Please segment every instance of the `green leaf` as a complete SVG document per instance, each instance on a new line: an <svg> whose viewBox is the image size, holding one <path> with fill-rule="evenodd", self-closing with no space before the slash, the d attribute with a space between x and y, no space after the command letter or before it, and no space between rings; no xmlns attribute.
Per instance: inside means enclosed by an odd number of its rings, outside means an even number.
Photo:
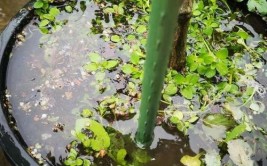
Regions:
<svg viewBox="0 0 267 166"><path fill-rule="evenodd" d="M184 119L182 118L184 117L182 112L180 111L175 111L172 116L178 118L180 120Z"/></svg>
<svg viewBox="0 0 267 166"><path fill-rule="evenodd" d="M120 149L117 153L117 161L119 164L126 165L125 156L126 158L127 152L125 149Z"/></svg>
<svg viewBox="0 0 267 166"><path fill-rule="evenodd" d="M198 154L198 155L191 157L193 156L186 155L181 158L180 162L186 166L201 166L201 159L200 161L201 154Z"/></svg>
<svg viewBox="0 0 267 166"><path fill-rule="evenodd" d="M174 80L176 84L180 85L185 83L185 79L179 72L176 76L175 74Z"/></svg>
<svg viewBox="0 0 267 166"><path fill-rule="evenodd" d="M229 128L236 125L235 121L231 118L233 117L222 115L224 114L215 113L217 114L210 114L204 117L203 121L205 125L213 127L211 126L215 125L220 126L220 125Z"/></svg>
<svg viewBox="0 0 267 166"><path fill-rule="evenodd" d="M178 89L176 85L174 84L168 84L164 90L164 94L171 95L173 95L177 93Z"/></svg>
<svg viewBox="0 0 267 166"><path fill-rule="evenodd" d="M216 72L216 70L212 69L208 69L205 74L206 77L209 78L213 78L211 77L215 76Z"/></svg>
<svg viewBox="0 0 267 166"><path fill-rule="evenodd" d="M202 75L206 75L205 74L207 70L209 68L203 65L199 65L197 69L198 73Z"/></svg>
<svg viewBox="0 0 267 166"><path fill-rule="evenodd" d="M49 20L45 20L47 19L43 20L39 23L40 28L41 27L44 27L49 24Z"/></svg>
<svg viewBox="0 0 267 166"><path fill-rule="evenodd" d="M246 131L246 125L243 123L237 126L231 131L226 134L226 138L225 141L227 142L237 138L238 137L243 133Z"/></svg>
<svg viewBox="0 0 267 166"><path fill-rule="evenodd" d="M126 64L122 66L121 70L126 74L132 74L133 70L133 66L129 64Z"/></svg>
<svg viewBox="0 0 267 166"><path fill-rule="evenodd" d="M104 13L114 13L116 11L112 8L105 8L104 11Z"/></svg>
<svg viewBox="0 0 267 166"><path fill-rule="evenodd" d="M117 42L115 43L120 42L121 39L120 36L116 35L112 35L111 37L111 41L115 42Z"/></svg>
<svg viewBox="0 0 267 166"><path fill-rule="evenodd" d="M220 82L217 86L219 91L220 90L224 90L224 88L228 85L230 85L226 82Z"/></svg>
<svg viewBox="0 0 267 166"><path fill-rule="evenodd" d="M78 166L82 165L83 164L83 160L79 158L78 157L75 161L75 165Z"/></svg>
<svg viewBox="0 0 267 166"><path fill-rule="evenodd" d="M227 64L221 61L216 64L216 69L219 73L222 77L223 76L227 74L228 72L228 68Z"/></svg>
<svg viewBox="0 0 267 166"><path fill-rule="evenodd" d="M214 28L220 27L219 26L219 24L215 22L213 22L210 26Z"/></svg>
<svg viewBox="0 0 267 166"><path fill-rule="evenodd" d="M171 123L176 124L181 121L178 119L180 118L173 116L171 116L169 119Z"/></svg>
<svg viewBox="0 0 267 166"><path fill-rule="evenodd" d="M216 52L216 56L220 59L223 60L227 58L228 56L228 52L227 48L222 48Z"/></svg>
<svg viewBox="0 0 267 166"><path fill-rule="evenodd" d="M181 122L183 121L177 120L176 125L177 129L180 131L185 133L187 129L185 125L185 123ZM177 117L177 119L178 119L178 118Z"/></svg>
<svg viewBox="0 0 267 166"><path fill-rule="evenodd" d="M131 55L130 59L131 63L136 65L139 64L140 58L140 56L134 52L131 54Z"/></svg>
<svg viewBox="0 0 267 166"><path fill-rule="evenodd" d="M250 11L256 11L263 15L266 15L267 13L267 1L265 0L249 0L247 4L249 12Z"/></svg>
<svg viewBox="0 0 267 166"><path fill-rule="evenodd" d="M198 57L194 55L191 55L187 56L187 63L189 67L191 72L196 70L198 68L199 64L197 61L198 61Z"/></svg>
<svg viewBox="0 0 267 166"><path fill-rule="evenodd" d="M80 119L79 118L76 122L75 129L76 133L82 132L82 129L87 129L93 132L94 136L93 139L90 139L90 146L93 150L98 151L107 149L110 145L110 138L108 134L102 125L96 121L90 119L84 118ZM81 140L82 142L84 141L82 140Z"/></svg>
<svg viewBox="0 0 267 166"><path fill-rule="evenodd" d="M192 85L196 85L194 84L198 83L199 79L199 75L195 74L188 74L185 79L186 82Z"/></svg>
<svg viewBox="0 0 267 166"><path fill-rule="evenodd" d="M80 1L80 8L83 13L86 9L88 7L86 5L86 1Z"/></svg>
<svg viewBox="0 0 267 166"><path fill-rule="evenodd" d="M215 60L213 56L209 55L205 55L203 58L205 64L210 64L214 62Z"/></svg>
<svg viewBox="0 0 267 166"><path fill-rule="evenodd" d="M253 87L247 87L245 93L243 95L244 98L249 98L252 94L253 96L253 94L255 90L255 88Z"/></svg>
<svg viewBox="0 0 267 166"><path fill-rule="evenodd" d="M123 15L124 14L124 10L121 4L122 4L124 3L120 3L120 5L119 5L117 10L118 12L118 14Z"/></svg>
<svg viewBox="0 0 267 166"><path fill-rule="evenodd" d="M44 34L48 34L49 32L49 30L45 27L39 27L41 33Z"/></svg>
<svg viewBox="0 0 267 166"><path fill-rule="evenodd" d="M211 27L206 27L203 31L206 35L211 36L213 32L213 28Z"/></svg>
<svg viewBox="0 0 267 166"><path fill-rule="evenodd" d="M92 61L90 62L94 62L97 63L101 61L101 56L99 54L95 53L89 53L89 55L88 55L90 60Z"/></svg>
<svg viewBox="0 0 267 166"><path fill-rule="evenodd" d="M187 87L182 89L180 92L184 97L188 99L192 99L193 97L194 92L194 88L191 86L187 86Z"/></svg>
<svg viewBox="0 0 267 166"><path fill-rule="evenodd" d="M127 38L127 40L131 41L135 39L135 36L133 35L128 35Z"/></svg>
<svg viewBox="0 0 267 166"><path fill-rule="evenodd" d="M119 62L118 60L108 60L107 62L106 60L104 64L103 62L103 67L108 70L111 70L118 66Z"/></svg>
<svg viewBox="0 0 267 166"><path fill-rule="evenodd" d="M88 109L84 109L81 114L82 117L87 118L91 117L93 114L93 112L92 111Z"/></svg>
<svg viewBox="0 0 267 166"><path fill-rule="evenodd" d="M36 1L34 4L34 8L37 9L42 8L44 4L42 1Z"/></svg>
<svg viewBox="0 0 267 166"><path fill-rule="evenodd" d="M192 116L191 118L187 120L189 123L193 123L197 121L199 118L198 116Z"/></svg>
<svg viewBox="0 0 267 166"><path fill-rule="evenodd" d="M171 96L164 94L163 95L163 99L168 102L171 103L172 101L172 100Z"/></svg>
<svg viewBox="0 0 267 166"><path fill-rule="evenodd" d="M76 158L78 155L77 151L75 149L71 148L70 151L69 155L67 156L74 159L76 159Z"/></svg>
<svg viewBox="0 0 267 166"><path fill-rule="evenodd" d="M49 14L53 15L55 17L60 13L59 9L58 9L55 7L54 7L49 10Z"/></svg>
<svg viewBox="0 0 267 166"><path fill-rule="evenodd" d="M54 21L55 19L55 17L53 15L49 14L44 14L43 17L44 18L50 21Z"/></svg>
<svg viewBox="0 0 267 166"><path fill-rule="evenodd" d="M43 5L42 9L46 9L45 10L49 8L50 6L48 2L46 1L48 0L44 1L42 0L44 4Z"/></svg>
<svg viewBox="0 0 267 166"><path fill-rule="evenodd" d="M150 161L151 159L151 158L148 154L146 150L140 149L138 149L131 154L133 159L134 159L134 163L136 163L136 165L140 165L140 163L144 164Z"/></svg>
<svg viewBox="0 0 267 166"><path fill-rule="evenodd" d="M233 84L231 84L231 89L228 91L233 94L238 94L239 92L239 87L237 85Z"/></svg>
<svg viewBox="0 0 267 166"><path fill-rule="evenodd" d="M243 30L240 29L238 32L235 33L243 39L247 39L249 36L249 34Z"/></svg>
<svg viewBox="0 0 267 166"><path fill-rule="evenodd" d="M194 10L193 13L194 16L198 16L202 13L198 10Z"/></svg>
<svg viewBox="0 0 267 166"><path fill-rule="evenodd" d="M64 165L72 165L70 166L75 165L75 160L71 159L73 158L69 158L64 161Z"/></svg>
<svg viewBox="0 0 267 166"><path fill-rule="evenodd" d="M86 159L83 159L83 166L91 166L91 161Z"/></svg>
<svg viewBox="0 0 267 166"><path fill-rule="evenodd" d="M137 33L143 33L147 31L147 29L145 25L141 25L137 27L137 30L136 28Z"/></svg>
<svg viewBox="0 0 267 166"><path fill-rule="evenodd" d="M94 63L88 63L90 64L86 64L84 67L84 69L88 72L90 72L98 70L98 64Z"/></svg>
<svg viewBox="0 0 267 166"><path fill-rule="evenodd" d="M69 13L71 13L73 10L71 6L70 5L66 5L68 6L65 6L65 10Z"/></svg>

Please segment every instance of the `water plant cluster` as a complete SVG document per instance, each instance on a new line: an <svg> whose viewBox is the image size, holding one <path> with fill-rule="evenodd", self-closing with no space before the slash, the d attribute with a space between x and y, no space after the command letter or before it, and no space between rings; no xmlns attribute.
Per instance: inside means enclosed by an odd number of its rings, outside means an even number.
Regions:
<svg viewBox="0 0 267 166"><path fill-rule="evenodd" d="M192 17L188 33L186 71L181 72L169 69L166 75L164 88L162 92L161 105L158 116L160 120L157 125L165 124L189 137L190 135L197 136L200 141L213 145L205 147L194 156L177 156L184 165L199 166L205 163L208 166L218 166L223 164L252 165L256 162L252 157L262 154L267 154L266 129L266 124L257 122L259 116L266 118L266 87L256 78L259 74L266 79L266 54L267 42L260 36L250 32L247 25L240 25L241 13L233 13L225 1L209 0L197 0L194 4ZM120 50L125 55L110 59L104 58L99 51L88 52L88 62L85 62L83 68L87 73L95 76L95 89L100 93L108 92L111 88L106 81L110 81L107 75L115 72L113 81L125 81L125 87L101 100L96 110L84 109L81 113L81 118L77 120L75 129L72 133L75 139L68 147L69 155L64 161L64 165L92 165L96 163L113 162L119 165L141 165L149 162L150 158L145 150L127 148L126 144L134 144L129 135L125 136L118 131L102 124L98 116L105 118L112 122L122 119L134 119L133 115L138 114L138 106L141 94L141 83L143 76L143 66L146 56L145 47L148 30L147 25L149 20L150 4L149 0L127 0L123 1L111 0L94 0L100 9L94 11L96 16L91 22L92 26L87 33L100 35L101 39L109 43L112 48ZM60 24L55 20L60 11L57 7L48 7L49 1L39 0L34 5L36 13L40 17L39 28L44 33L50 33ZM73 2L60 9L70 13L78 7ZM80 1L80 10L86 10L87 1ZM259 6L258 13L264 14Z"/></svg>
<svg viewBox="0 0 267 166"><path fill-rule="evenodd" d="M263 0L250 0L248 1L247 2L247 6L249 11L256 12L262 15L263 16L267 14L267 8L266 10L267 2ZM245 0L236 0L239 2L243 2Z"/></svg>

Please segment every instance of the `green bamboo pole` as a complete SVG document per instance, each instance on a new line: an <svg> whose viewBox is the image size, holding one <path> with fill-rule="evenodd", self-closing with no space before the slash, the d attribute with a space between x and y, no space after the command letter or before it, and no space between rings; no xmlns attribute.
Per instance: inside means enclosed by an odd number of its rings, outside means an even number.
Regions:
<svg viewBox="0 0 267 166"><path fill-rule="evenodd" d="M146 60L144 68L144 77L142 87L142 94L140 112L140 117L139 115L137 134L136 132L135 140L138 146L143 148L151 145L153 138L157 112L159 107L160 99L167 67L173 44L178 14L180 8L183 0L152 0L152 10L150 16L149 29Z"/></svg>

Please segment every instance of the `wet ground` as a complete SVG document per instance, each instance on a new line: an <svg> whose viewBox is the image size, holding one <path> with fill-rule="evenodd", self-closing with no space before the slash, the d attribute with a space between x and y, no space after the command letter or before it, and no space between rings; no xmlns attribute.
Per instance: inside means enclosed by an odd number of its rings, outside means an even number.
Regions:
<svg viewBox="0 0 267 166"><path fill-rule="evenodd" d="M20 9L25 3L29 1L30 0L1 0L0 3L0 32L2 31L5 26L9 21ZM0 146L0 165L7 166L9 166L10 165L2 151Z"/></svg>

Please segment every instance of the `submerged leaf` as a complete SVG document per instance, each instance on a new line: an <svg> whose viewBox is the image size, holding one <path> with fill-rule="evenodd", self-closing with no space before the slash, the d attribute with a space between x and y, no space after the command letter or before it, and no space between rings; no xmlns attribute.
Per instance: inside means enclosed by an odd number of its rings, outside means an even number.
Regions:
<svg viewBox="0 0 267 166"><path fill-rule="evenodd" d="M126 158L127 152L125 149L120 149L117 154L117 162L123 165L126 165L125 156Z"/></svg>
<svg viewBox="0 0 267 166"><path fill-rule="evenodd" d="M125 146L125 142L121 133L112 133L108 136L110 136L111 144L109 148L108 155L110 157L115 161L122 165L125 165L126 163L125 159L127 152L124 147Z"/></svg>
<svg viewBox="0 0 267 166"><path fill-rule="evenodd" d="M258 11L260 14L265 15L267 14L267 1L265 0L249 0L247 4L249 11Z"/></svg>
<svg viewBox="0 0 267 166"><path fill-rule="evenodd" d="M90 64L86 64L84 67L84 69L88 72L96 71L98 68L98 64L94 63L88 63Z"/></svg>
<svg viewBox="0 0 267 166"><path fill-rule="evenodd" d="M235 140L233 140L228 142L228 151L231 159L234 163L235 164L239 166L253 166L254 163L251 157L253 153L252 149L249 145L248 143L243 140L239 139Z"/></svg>
<svg viewBox="0 0 267 166"><path fill-rule="evenodd" d="M203 125L202 127L204 132L205 132L206 135L211 137L215 140L217 141L221 141L225 138L226 134L226 127L221 125L207 126Z"/></svg>
<svg viewBox="0 0 267 166"><path fill-rule="evenodd" d="M244 113L241 109L240 106L237 106L231 103L226 103L224 106L224 107L227 111L231 112L231 113L233 117L236 121L241 119L243 117Z"/></svg>
<svg viewBox="0 0 267 166"><path fill-rule="evenodd" d="M264 112L265 108L265 107L264 103L263 103L259 101L255 101L250 104L250 109L254 111L255 114L258 114Z"/></svg>
<svg viewBox="0 0 267 166"><path fill-rule="evenodd" d="M233 126L235 126L236 122L232 119L232 117L217 113L218 114L210 114L204 117L203 121L205 125L210 126L214 126L214 125L218 126L222 125L220 126L224 126L228 128L229 128Z"/></svg>
<svg viewBox="0 0 267 166"><path fill-rule="evenodd" d="M88 55L90 60L92 61L90 62L94 62L97 63L101 61L101 56L99 54L95 53L91 53Z"/></svg>
<svg viewBox="0 0 267 166"><path fill-rule="evenodd" d="M137 165L144 164L151 160L151 158L148 154L146 150L140 149L138 149L131 154L131 155L134 161L133 160L134 165Z"/></svg>
<svg viewBox="0 0 267 166"><path fill-rule="evenodd" d="M209 150L205 156L204 161L205 159L206 166L221 166L221 158L219 154L219 153L214 150L211 150L210 152Z"/></svg>

